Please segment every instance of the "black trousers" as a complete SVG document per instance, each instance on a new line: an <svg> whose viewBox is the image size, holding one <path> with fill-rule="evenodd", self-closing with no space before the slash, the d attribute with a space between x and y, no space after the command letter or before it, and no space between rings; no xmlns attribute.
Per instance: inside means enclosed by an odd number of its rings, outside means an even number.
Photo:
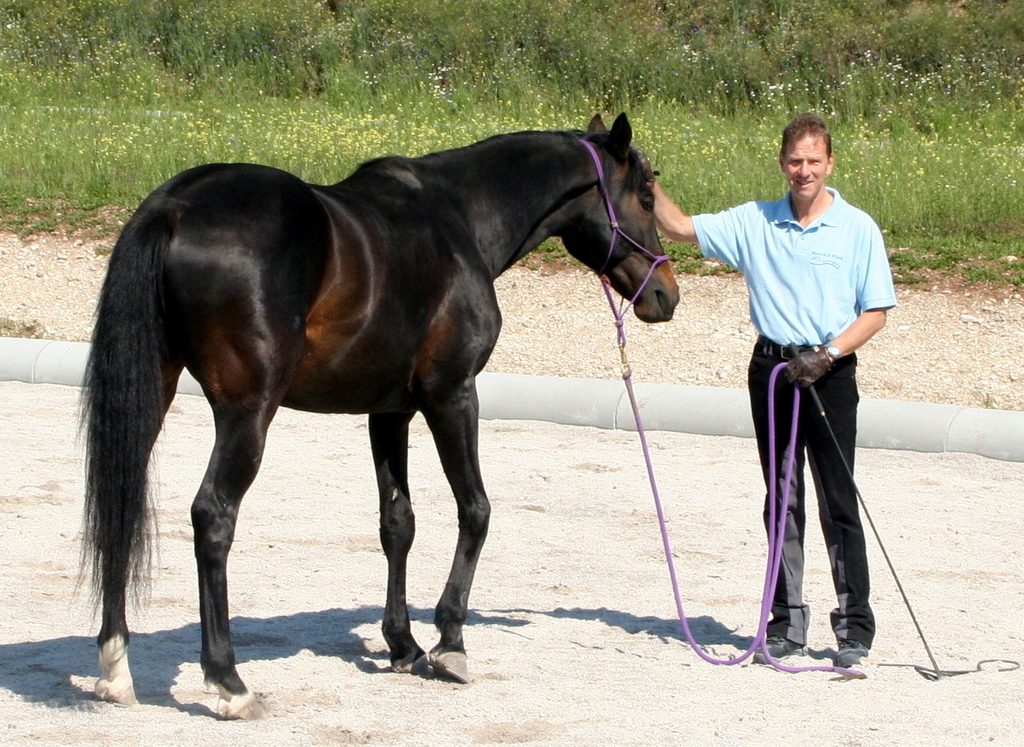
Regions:
<svg viewBox="0 0 1024 747"><path fill-rule="evenodd" d="M875 634L875 621L869 602L870 587L865 537L859 514L856 490L841 460L837 446L808 391L802 389L795 458L787 512L782 561L767 632L806 645L810 611L802 596L805 523L805 463L809 466L817 496L819 518L828 553L838 604L829 617L837 640L852 639L870 648ZM757 346L748 368L748 387L761 465L767 489L769 482L769 442L768 397L775 396L777 488L777 501L785 494L785 451L790 439L794 388L780 371L774 394L768 389L771 372L784 359ZM854 466L859 395L856 380L856 355L843 357L832 370L814 384L850 471ZM767 531L768 497L766 493L764 518Z"/></svg>

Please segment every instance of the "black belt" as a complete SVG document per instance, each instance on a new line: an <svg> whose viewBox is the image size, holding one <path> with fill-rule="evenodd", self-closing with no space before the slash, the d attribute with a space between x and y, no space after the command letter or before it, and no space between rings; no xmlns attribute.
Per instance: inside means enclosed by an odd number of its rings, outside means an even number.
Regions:
<svg viewBox="0 0 1024 747"><path fill-rule="evenodd" d="M783 360L790 360L796 357L800 353L820 346L810 345L781 345L763 336L759 336L756 343L755 350L766 356L777 358Z"/></svg>

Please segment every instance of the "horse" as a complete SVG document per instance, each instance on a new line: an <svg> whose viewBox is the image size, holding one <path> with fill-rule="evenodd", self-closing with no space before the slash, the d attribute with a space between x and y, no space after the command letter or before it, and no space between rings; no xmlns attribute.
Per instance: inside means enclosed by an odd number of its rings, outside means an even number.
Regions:
<svg viewBox="0 0 1024 747"><path fill-rule="evenodd" d="M269 426L279 406L319 413L366 414L379 497L379 537L388 565L382 630L394 672L426 672L462 683L470 682L463 632L473 577L491 516L477 455L479 405L475 382L498 338L502 319L493 284L497 276L548 237L559 237L570 255L602 276L645 323L668 322L679 299L679 288L661 247L653 214L653 170L632 141L632 126L622 113L609 130L597 115L584 130L503 133L467 146L411 158L390 156L367 161L334 186L312 185L285 171L255 164L205 164L183 171L150 193L120 230L100 293L82 394L85 465L83 572L100 613L98 698L125 705L137 702L128 657L127 600L141 598L152 552L150 458L183 368L198 381L214 415L215 438L207 469L190 508L199 587L202 671L207 685L218 692L216 711L223 718L253 719L266 715L266 707L238 676L230 632L226 566L241 501L258 472ZM406 600L406 563L416 528L406 472L410 421L418 411L426 421L457 505L458 535L451 571L433 615L440 640L428 654L413 640Z"/></svg>

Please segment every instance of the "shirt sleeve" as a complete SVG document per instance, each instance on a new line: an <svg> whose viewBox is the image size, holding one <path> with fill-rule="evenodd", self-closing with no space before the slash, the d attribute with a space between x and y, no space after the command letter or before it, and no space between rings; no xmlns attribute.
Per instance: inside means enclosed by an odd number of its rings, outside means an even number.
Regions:
<svg viewBox="0 0 1024 747"><path fill-rule="evenodd" d="M862 314L863 311L888 309L898 305L890 265L881 232L873 220L868 219L869 224L865 230L865 238L867 245L866 260L857 292L857 312Z"/></svg>
<svg viewBox="0 0 1024 747"><path fill-rule="evenodd" d="M745 226L749 226L749 214L753 203L747 203L717 213L693 215L693 222L699 245L704 256L724 262L740 272L744 271L746 249L747 245Z"/></svg>

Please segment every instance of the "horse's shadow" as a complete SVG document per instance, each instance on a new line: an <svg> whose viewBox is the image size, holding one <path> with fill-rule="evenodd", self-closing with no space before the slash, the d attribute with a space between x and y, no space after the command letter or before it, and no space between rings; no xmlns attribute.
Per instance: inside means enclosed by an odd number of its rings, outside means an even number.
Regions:
<svg viewBox="0 0 1024 747"><path fill-rule="evenodd" d="M376 647L357 630L366 625L379 626L384 610L379 606L365 606L348 609L337 608L262 618L232 617L232 635L238 662L284 659L303 651L348 662L366 674L390 673L389 656L383 645ZM95 639L90 636L68 636L44 640L0 644L0 686L27 701L65 709L91 710L99 706L89 688L76 681L92 678L98 673ZM194 623L147 633L133 633L130 640L132 670L139 702L175 708L192 715L209 715L209 709L202 704L178 702L170 693L184 665L199 662L200 624ZM551 610L512 609L470 612L466 623L512 629L528 628L531 617L544 616L556 619L590 620L634 634L652 635L667 643L685 641L675 620L640 616L605 608L558 608ZM691 631L702 645L729 645L743 651L752 638L741 636L709 617L695 617L689 621ZM410 608L411 618L429 622L433 616L433 609Z"/></svg>

